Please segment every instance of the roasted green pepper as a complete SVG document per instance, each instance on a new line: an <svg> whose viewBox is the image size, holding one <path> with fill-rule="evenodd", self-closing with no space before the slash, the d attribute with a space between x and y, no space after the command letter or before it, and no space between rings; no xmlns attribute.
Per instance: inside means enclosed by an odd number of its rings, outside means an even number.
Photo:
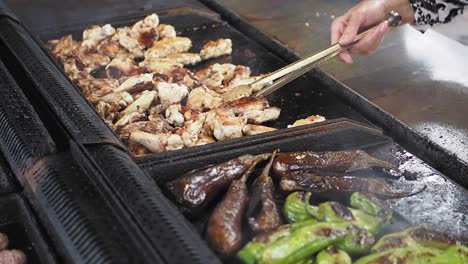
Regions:
<svg viewBox="0 0 468 264"><path fill-rule="evenodd" d="M309 224L290 231L288 235L282 237L270 243L266 244L251 242L246 245L237 255L246 263L285 263L295 263L306 258L330 245L338 243L342 241L348 236L354 235L356 228L348 223L318 223L314 224Z"/></svg>
<svg viewBox="0 0 468 264"><path fill-rule="evenodd" d="M316 259L314 263L317 264L351 264L352 262L350 257L346 252L339 249L333 246L329 246L328 248L323 250L317 254Z"/></svg>
<svg viewBox="0 0 468 264"><path fill-rule="evenodd" d="M445 249L450 247L454 245L462 245L467 246L468 244L467 238L462 237L458 237L450 234L439 231L429 229L422 227L413 227L398 233L389 234L384 236L372 247L372 251L378 252L394 248L410 247L417 246Z"/></svg>
<svg viewBox="0 0 468 264"><path fill-rule="evenodd" d="M313 218L311 216L307 211L305 205L306 193L304 192L296 192L289 194L285 201L284 207L283 208L283 212L285 217L289 223L293 223L302 221Z"/></svg>
<svg viewBox="0 0 468 264"><path fill-rule="evenodd" d="M324 202L317 206L313 206L308 203L310 195L308 192L305 199L306 203L306 211L312 216L320 221L331 222L346 222L351 223L359 227L369 231L372 234L376 234L388 223L389 217L385 218L376 217L365 212L357 209L345 207L339 203L335 202ZM370 200L366 200L366 205L363 205L364 208L370 205ZM357 205L360 206L359 202Z"/></svg>

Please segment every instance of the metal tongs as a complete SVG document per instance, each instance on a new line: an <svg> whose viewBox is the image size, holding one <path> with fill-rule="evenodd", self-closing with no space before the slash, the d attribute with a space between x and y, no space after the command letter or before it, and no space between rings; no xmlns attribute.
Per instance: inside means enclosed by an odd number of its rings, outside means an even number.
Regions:
<svg viewBox="0 0 468 264"><path fill-rule="evenodd" d="M401 22L402 18L396 11L391 11L387 19L357 35L353 43L345 47L338 44L335 44L321 51L304 58L271 73L262 78L257 80L249 85L241 85L233 88L222 95L224 101L233 101L242 97L249 96L255 92L254 97L259 98L265 97L275 91L311 70L323 62L335 56L341 52L350 48L365 36L371 30L385 23L392 27L397 27Z"/></svg>

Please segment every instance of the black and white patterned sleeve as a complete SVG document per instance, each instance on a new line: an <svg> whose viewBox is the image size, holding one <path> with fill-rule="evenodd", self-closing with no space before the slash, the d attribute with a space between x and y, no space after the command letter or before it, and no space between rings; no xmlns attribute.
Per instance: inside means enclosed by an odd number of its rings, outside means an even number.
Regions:
<svg viewBox="0 0 468 264"><path fill-rule="evenodd" d="M462 14L465 6L468 5L468 0L410 0L410 3L414 11L415 15L415 25L423 25L427 24L433 26L431 25L442 23L447 23L451 21L455 16Z"/></svg>

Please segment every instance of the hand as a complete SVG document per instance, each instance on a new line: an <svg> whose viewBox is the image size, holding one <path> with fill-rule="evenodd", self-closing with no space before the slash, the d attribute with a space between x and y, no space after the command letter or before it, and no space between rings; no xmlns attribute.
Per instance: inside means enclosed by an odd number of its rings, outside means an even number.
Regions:
<svg viewBox="0 0 468 264"><path fill-rule="evenodd" d="M331 43L334 44L338 43L343 46L352 44L358 32L362 30L377 24L387 18L388 14L391 10L397 11L402 17L402 23L414 23L414 15L408 0L365 0L349 10L342 16L335 19L331 26ZM380 46L385 36L392 28L386 24L381 25L367 33L360 41L347 51L341 52L337 57L345 63L351 64L353 61L351 54L370 55L374 53Z"/></svg>

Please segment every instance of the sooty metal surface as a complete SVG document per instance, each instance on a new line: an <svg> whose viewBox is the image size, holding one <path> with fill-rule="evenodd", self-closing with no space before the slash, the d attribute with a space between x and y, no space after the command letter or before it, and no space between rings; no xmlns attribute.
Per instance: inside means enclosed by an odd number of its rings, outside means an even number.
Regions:
<svg viewBox="0 0 468 264"><path fill-rule="evenodd" d="M73 150L77 146L71 146L72 151L50 156L42 160L32 169L26 175L25 193L48 232L58 253L66 263L162 263L160 257L146 241L128 214L121 207L114 197L108 195L109 191L105 184L100 183L99 174L85 157Z"/></svg>
<svg viewBox="0 0 468 264"><path fill-rule="evenodd" d="M175 26L180 35L191 38L193 42L192 51L198 52L202 45L209 40L220 38L230 38L233 42L233 51L231 56L226 56L199 64L193 70L200 69L214 63L230 63L248 66L252 69L252 75L270 72L285 65L284 61L255 42L251 40L227 24L209 16L204 16L197 13L180 13L176 15L164 15L160 17L161 23L171 24ZM365 118L328 91L326 87L305 76L293 82L287 87L273 94L268 98L271 104L281 108L282 112L279 119L266 125L278 128L284 128L298 119L314 114L323 115L328 119L343 118L343 117L366 123L369 123ZM163 153L149 155L143 158L137 158L139 164L150 163L160 160L179 158L194 154L198 155L210 153L224 143L217 143L203 147L195 147ZM72 34L76 38L80 38L84 27L79 26L75 28L59 29L55 31L40 32L38 36L44 42L50 39ZM123 26L131 24L145 16L140 16L127 21L107 21L116 26ZM224 144L237 144L241 141L253 140L253 138L244 138L228 141Z"/></svg>
<svg viewBox="0 0 468 264"><path fill-rule="evenodd" d="M468 164L464 161L458 158L454 153L450 153L432 141L426 136L420 134L391 115L369 101L351 89L319 69L314 69L309 76L326 87L336 95L364 116L370 121L380 127L406 149L410 151L438 170L443 172L452 179L466 188L468 188ZM291 62L301 58L286 46L253 26L233 11L214 0L199 0L221 15L223 20L227 21L241 32L262 45L285 60Z"/></svg>
<svg viewBox="0 0 468 264"><path fill-rule="evenodd" d="M55 254L49 247L49 242L41 232L42 228L35 219L29 207L23 198L23 197L17 194L10 194L12 195L0 196L0 203L1 212L0 217L0 233L7 235L10 242L9 249L17 249L22 251L25 253L28 263L52 264L57 263Z"/></svg>
<svg viewBox="0 0 468 264"><path fill-rule="evenodd" d="M4 64L0 60L0 89L2 93L0 97L0 148L4 154L12 169L17 175L21 176L25 171L31 167L41 158L47 155L54 153L56 149L55 145L41 121L24 94L15 82L13 78L7 70Z"/></svg>
<svg viewBox="0 0 468 264"><path fill-rule="evenodd" d="M183 216L179 213L177 209L163 194L156 184L148 176L144 174L127 153L112 146L105 145L88 147L89 152L107 180L128 211L134 216L134 220L141 228L166 263L217 263L216 257L203 242L193 229L185 222Z"/></svg>
<svg viewBox="0 0 468 264"><path fill-rule="evenodd" d="M3 154L4 153L0 153L0 194L3 194L20 191L20 187L18 183L15 179L15 177L10 168Z"/></svg>
<svg viewBox="0 0 468 264"><path fill-rule="evenodd" d="M200 157L195 157L166 164L160 164L152 167L154 176L164 190L165 183L178 177L191 170L218 163L246 154L271 153L274 149L279 149L283 152L294 151L332 151L350 149L361 149L366 151L371 155L389 162L397 166L401 172L401 177L397 178L387 173L373 169L368 171L358 172L365 177L371 176L382 177L391 187L395 191L407 191L419 189L425 184L428 188L421 193L410 197L385 201L396 213L392 223L384 232L396 232L412 226L424 226L460 235L468 235L468 228L466 216L468 212L468 191L408 152L375 129L347 122L346 126L336 126L328 125L317 131L275 140L261 144L255 144ZM203 236L209 216L213 207L209 207L204 211L195 214L187 213L187 218ZM323 196L324 198L336 200L336 195L329 193ZM279 197L284 197L284 193L277 191ZM179 209L185 211L184 207Z"/></svg>

